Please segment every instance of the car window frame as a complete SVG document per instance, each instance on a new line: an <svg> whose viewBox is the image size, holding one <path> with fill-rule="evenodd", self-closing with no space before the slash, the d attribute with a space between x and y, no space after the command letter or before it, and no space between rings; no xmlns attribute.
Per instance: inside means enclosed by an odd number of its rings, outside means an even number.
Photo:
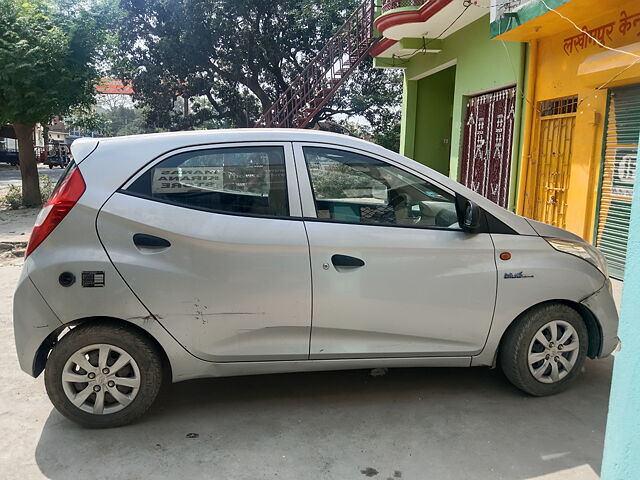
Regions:
<svg viewBox="0 0 640 480"><path fill-rule="evenodd" d="M320 148L348 152L371 158L398 169L408 174L416 177L451 195L455 200L457 192L427 176L387 157L362 149L329 143L311 142L293 142L294 157L301 202L303 219L308 221L372 227L395 228L407 228L423 230L433 230L447 232L461 232L463 228L457 228L423 225L410 225L363 223L323 218L317 217L315 194L312 187L311 176L304 153L304 147Z"/></svg>
<svg viewBox="0 0 640 480"><path fill-rule="evenodd" d="M191 145L182 147L168 151L152 159L144 165L121 186L116 192L156 202L188 209L216 214L247 217L285 220L302 219L302 209L297 176L294 161L293 142L275 141L248 141L246 142L237 142ZM236 212L191 206L127 190L138 178L160 163L178 154L187 153L203 150L211 150L235 148L248 148L250 147L264 147L268 148L279 147L283 148L285 173L289 211L289 216L284 216Z"/></svg>

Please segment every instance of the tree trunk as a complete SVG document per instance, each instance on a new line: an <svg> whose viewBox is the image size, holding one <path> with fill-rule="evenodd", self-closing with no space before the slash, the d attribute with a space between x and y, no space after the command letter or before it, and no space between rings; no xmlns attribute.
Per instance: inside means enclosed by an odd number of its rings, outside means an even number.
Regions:
<svg viewBox="0 0 640 480"><path fill-rule="evenodd" d="M44 150L47 151L48 151L49 138L49 125L47 124L48 125L43 125L43 136Z"/></svg>
<svg viewBox="0 0 640 480"><path fill-rule="evenodd" d="M22 183L23 205L29 207L41 206L42 202L39 185L39 181L36 158L34 150L33 135L35 124L14 124L13 126L18 140L19 156Z"/></svg>
<svg viewBox="0 0 640 480"><path fill-rule="evenodd" d="M189 116L189 97L185 95L183 95L183 115L186 120Z"/></svg>
<svg viewBox="0 0 640 480"><path fill-rule="evenodd" d="M260 85L256 75L245 79L240 81L246 86L257 96L261 103L264 112L272 106L273 102L264 90Z"/></svg>

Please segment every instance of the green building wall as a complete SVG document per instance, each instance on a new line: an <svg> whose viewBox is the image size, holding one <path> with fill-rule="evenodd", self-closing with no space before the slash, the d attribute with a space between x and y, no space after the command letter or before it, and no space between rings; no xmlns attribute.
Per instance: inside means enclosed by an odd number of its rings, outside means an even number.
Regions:
<svg viewBox="0 0 640 480"><path fill-rule="evenodd" d="M454 90L455 78L455 67L450 67L417 81L416 111L421 113L416 118L415 125L414 158L445 175L449 175L450 163L451 123L452 124Z"/></svg>
<svg viewBox="0 0 640 480"><path fill-rule="evenodd" d="M442 51L438 53L418 53L402 66L404 70L404 88L400 153L423 163L444 173L457 181L467 98L472 96L503 87L517 85L517 92L510 187L510 208L515 204L521 145L522 93L524 89L526 44L490 40L490 23L487 15L449 36L442 43ZM450 153L448 170L443 164L442 150L446 147L441 127L434 127L438 124L448 123L450 134ZM453 80L453 95L450 110L441 104L447 89L441 82Z"/></svg>

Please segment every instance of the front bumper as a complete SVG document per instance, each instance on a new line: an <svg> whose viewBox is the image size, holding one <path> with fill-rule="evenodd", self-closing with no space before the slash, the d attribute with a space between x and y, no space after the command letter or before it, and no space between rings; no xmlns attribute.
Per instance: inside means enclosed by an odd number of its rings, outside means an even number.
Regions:
<svg viewBox="0 0 640 480"><path fill-rule="evenodd" d="M36 367L36 360L39 349L45 340L55 331L63 325L46 302L26 273L25 269L20 279L14 296L13 317L15 342L19 362L21 369L30 375L35 377L39 375L42 369Z"/></svg>
<svg viewBox="0 0 640 480"><path fill-rule="evenodd" d="M606 357L614 353L620 349L620 341L617 335L618 325L618 314L614 299L606 284L599 290L581 302L584 306L590 310L600 325L602 337L601 347L598 358Z"/></svg>

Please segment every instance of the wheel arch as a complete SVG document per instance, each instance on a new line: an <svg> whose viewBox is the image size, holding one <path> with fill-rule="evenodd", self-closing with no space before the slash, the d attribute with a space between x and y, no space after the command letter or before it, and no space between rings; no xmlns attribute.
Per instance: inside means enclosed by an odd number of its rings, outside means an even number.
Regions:
<svg viewBox="0 0 640 480"><path fill-rule="evenodd" d="M543 306L556 304L565 305L576 311L581 317L585 323L588 334L588 345L587 356L593 359L598 357L601 351L603 338L602 329L599 322L596 317L590 309L581 303L564 299L551 299L532 305L517 315L503 332L494 357L493 367L497 366L504 339L509 331L514 328L522 317L532 310Z"/></svg>
<svg viewBox="0 0 640 480"><path fill-rule="evenodd" d="M102 316L96 317L85 317L63 324L51 333L41 344L36 352L33 363L33 376L38 377L45 369L49 354L55 345L72 329L84 324L90 323L112 324L125 327L149 341L158 351L162 360L163 371L165 378L170 380L172 375L172 366L164 347L150 332L138 325L129 321L113 317Z"/></svg>

